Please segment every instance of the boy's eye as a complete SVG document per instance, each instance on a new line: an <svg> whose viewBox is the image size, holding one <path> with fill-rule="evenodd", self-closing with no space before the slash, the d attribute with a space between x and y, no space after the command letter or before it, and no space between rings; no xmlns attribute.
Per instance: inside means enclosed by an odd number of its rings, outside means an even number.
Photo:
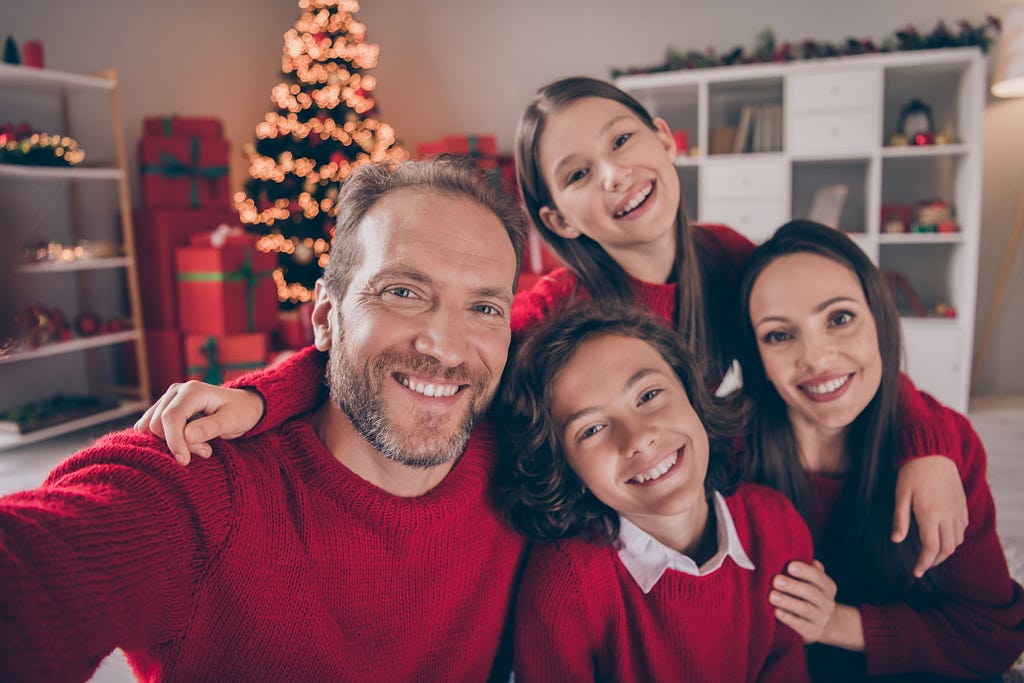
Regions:
<svg viewBox="0 0 1024 683"><path fill-rule="evenodd" d="M571 172L566 179L566 185L570 185L579 181L583 179L587 175L587 171L584 169L578 169Z"/></svg>
<svg viewBox="0 0 1024 683"><path fill-rule="evenodd" d="M644 404L652 400L657 396L664 391L661 389L652 389L642 394L639 399L638 404Z"/></svg>
<svg viewBox="0 0 1024 683"><path fill-rule="evenodd" d="M632 137L633 133L623 133L615 138L613 145L614 150L620 147Z"/></svg>
<svg viewBox="0 0 1024 683"><path fill-rule="evenodd" d="M762 337L765 344L779 344L785 342L791 337L784 331L774 330L769 332Z"/></svg>

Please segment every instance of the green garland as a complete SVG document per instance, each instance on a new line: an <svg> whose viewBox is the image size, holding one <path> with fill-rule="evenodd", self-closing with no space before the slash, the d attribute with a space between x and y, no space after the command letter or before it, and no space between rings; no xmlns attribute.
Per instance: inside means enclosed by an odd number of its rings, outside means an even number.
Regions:
<svg viewBox="0 0 1024 683"><path fill-rule="evenodd" d="M975 26L964 20L959 21L955 33L941 19L931 33L921 34L912 24L895 31L878 44L869 39L848 38L842 44L808 40L797 43L787 42L777 44L774 32L767 28L758 35L756 47L749 53L740 45L725 53L717 53L710 47L705 52L693 51L681 52L671 47L667 49L664 63L646 67L612 68L612 78L628 75L745 64L783 62L852 55L944 48L977 46L986 52L1001 28L1000 20L990 14L983 23Z"/></svg>

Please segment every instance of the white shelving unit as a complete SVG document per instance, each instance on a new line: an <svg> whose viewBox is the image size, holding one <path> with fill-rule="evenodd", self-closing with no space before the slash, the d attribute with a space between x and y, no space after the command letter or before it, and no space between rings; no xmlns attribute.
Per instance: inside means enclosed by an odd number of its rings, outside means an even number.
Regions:
<svg viewBox="0 0 1024 683"><path fill-rule="evenodd" d="M968 407L975 317L981 205L982 141L985 80L984 56L974 47L845 57L778 64L762 64L629 76L618 79L617 84L637 97L653 114L664 117L673 129L687 129L696 147L677 162L689 214L701 221L726 223L759 243L790 218L807 217L816 190L829 185L846 184L848 193L838 227L848 233L881 268L902 274L929 312L942 303L956 310L956 318L903 317L905 369L917 385L963 413ZM745 106L782 105L782 150L775 152L710 154L711 141L723 129L738 126ZM939 234L884 234L881 215L883 205L913 205L937 198L951 203L959 232ZM948 144L917 146L888 146L903 106L916 97L931 106L936 130L951 135Z"/></svg>
<svg viewBox="0 0 1024 683"><path fill-rule="evenodd" d="M74 137L87 155L83 164L76 167L46 167L0 163L0 234L11 252L31 243L54 241L69 245L84 239L119 244L121 256L25 264L14 268L14 298L17 306L36 303L61 310L70 322L81 312L93 312L104 319L121 318L130 320L132 329L47 343L34 348L21 348L0 356L0 410L59 394L90 394L113 400L115 408L26 433L0 433L0 451L140 412L148 405L149 391L131 219L130 197L126 170L117 76L113 71L91 76L0 64L0 122L28 122L34 129Z"/></svg>

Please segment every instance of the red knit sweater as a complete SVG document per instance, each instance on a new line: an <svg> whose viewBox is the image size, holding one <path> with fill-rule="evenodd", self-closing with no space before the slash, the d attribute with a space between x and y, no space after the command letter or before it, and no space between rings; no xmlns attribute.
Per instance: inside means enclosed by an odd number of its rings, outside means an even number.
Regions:
<svg viewBox="0 0 1024 683"><path fill-rule="evenodd" d="M754 681L796 683L807 679L803 644L799 634L777 621L768 599L772 579L791 560L809 561L812 555L810 536L801 518L783 496L765 487L746 483L726 499L742 544L756 568L752 572L738 567L730 558L716 571L700 578L669 569L646 596L620 561L615 548L579 539L535 546L528 561L516 610L514 676L524 683L536 681Z"/></svg>
<svg viewBox="0 0 1024 683"><path fill-rule="evenodd" d="M124 432L112 435L57 467L40 489L0 498L0 681L83 681L115 646L123 648L140 679L192 681L486 680L495 665L497 677L507 681L511 650L507 634L515 585L526 543L501 521L487 494L495 464L495 438L490 420L478 424L465 454L442 483L421 498L396 498L362 480L338 462L318 440L308 419L292 421L261 437L216 443L214 458L183 468L173 462L161 441ZM285 404L284 396L268 394L269 404Z"/></svg>
<svg viewBox="0 0 1024 683"><path fill-rule="evenodd" d="M995 507L986 479L986 456L983 446L966 418L921 392L919 396L931 413L930 428L965 444L960 472L967 496L970 521L963 544L935 572L939 595L926 593L918 583L905 593L905 602L860 605L866 647L864 655L855 656L831 647L816 646L812 658L812 674L817 681L847 680L841 677L860 671L873 676L927 672L952 677L994 676L1006 670L1024 649L1024 590L1010 578L996 529ZM842 494L843 480L811 475L811 481L817 491L814 529L823 529L835 515L857 514L834 506ZM831 555L827 547L819 547L819 556L828 571Z"/></svg>

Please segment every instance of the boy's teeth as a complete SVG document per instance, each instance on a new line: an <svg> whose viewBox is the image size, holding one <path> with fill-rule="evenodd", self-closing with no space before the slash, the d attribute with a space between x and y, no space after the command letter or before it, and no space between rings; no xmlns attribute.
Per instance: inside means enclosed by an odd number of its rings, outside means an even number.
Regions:
<svg viewBox="0 0 1024 683"><path fill-rule="evenodd" d="M454 395L458 390L458 385L436 385L432 383L413 382L408 378L401 378L401 383L406 387L417 393L430 397L449 397Z"/></svg>
<svg viewBox="0 0 1024 683"><path fill-rule="evenodd" d="M649 183L646 188L635 196L620 212L616 214L616 217L622 217L640 205L649 195L654 187Z"/></svg>
<svg viewBox="0 0 1024 683"><path fill-rule="evenodd" d="M659 478L669 470L676 462L679 454L675 453L670 456L644 473L638 474L633 478L637 483L642 484Z"/></svg>
<svg viewBox="0 0 1024 683"><path fill-rule="evenodd" d="M805 389L810 393L819 395L834 392L845 384L850 378L847 376L816 385L805 385Z"/></svg>

